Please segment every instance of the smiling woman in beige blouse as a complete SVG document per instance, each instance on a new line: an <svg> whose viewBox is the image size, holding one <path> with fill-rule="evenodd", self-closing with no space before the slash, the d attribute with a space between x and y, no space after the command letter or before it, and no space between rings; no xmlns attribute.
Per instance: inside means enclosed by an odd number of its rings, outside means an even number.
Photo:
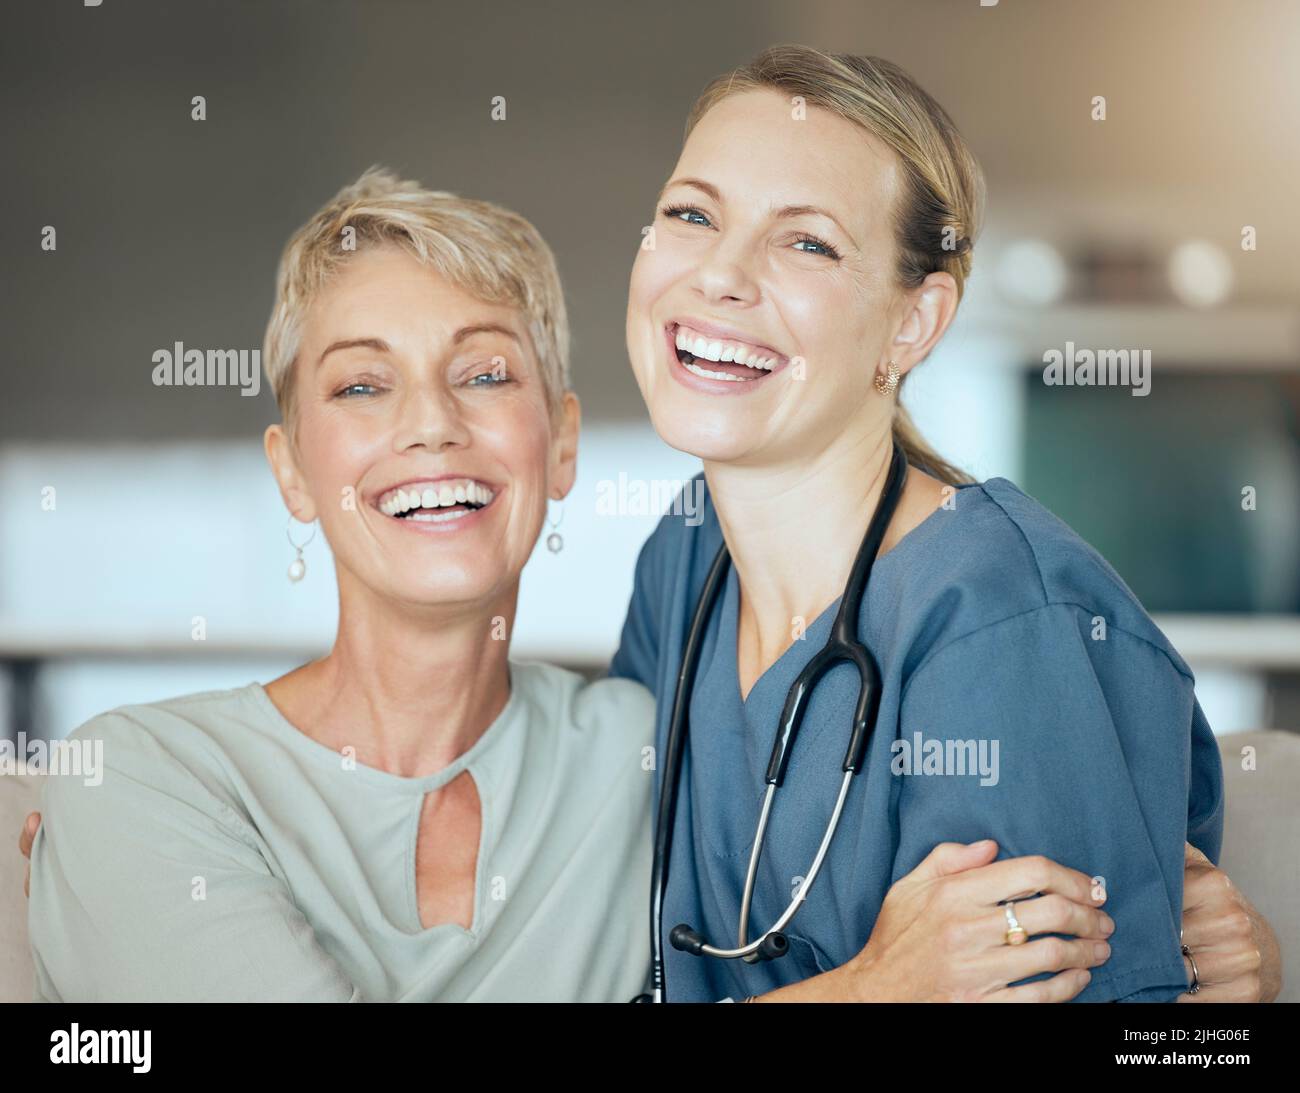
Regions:
<svg viewBox="0 0 1300 1093"><path fill-rule="evenodd" d="M329 203L288 244L263 356L284 420L266 432L265 449L287 508L303 524L318 520L336 561L339 632L331 653L272 682L113 710L79 728L73 738L103 737L106 769L101 787L50 777L32 857L30 922L39 997L54 1000L603 1000L629 997L641 988L649 952L643 915L649 867L651 695L638 684L610 679L589 683L566 669L508 659L520 574L539 536L549 498L563 498L573 485L580 409L568 386L565 308L551 252L529 223L507 210L370 173Z"/></svg>
<svg viewBox="0 0 1300 1093"><path fill-rule="evenodd" d="M266 452L287 508L299 522L319 520L336 562L340 623L331 653L274 681L117 709L87 721L72 738L103 740L103 784L52 776L44 785L44 824L21 842L32 858L29 923L41 1000L623 1000L640 991L647 976L653 697L637 683L617 678L588 683L572 671L508 658L520 574L540 534L548 499L567 496L574 482L580 406L568 383L565 305L552 254L528 221L506 210L370 172L327 204L289 241L263 356L284 420L266 431ZM869 943L857 960L805 982L805 998L867 998L861 966L959 960L938 948ZM915 917L925 937L944 936L946 905L933 899ZM1062 998L1079 992L1081 958L1069 957L1055 978ZM987 977L1010 981L1014 949L994 949ZM1220 920L1223 898L1189 908L1185 922ZM894 886L926 891L925 863ZM1259 955L1254 961L1224 966L1224 980L1253 975Z"/></svg>

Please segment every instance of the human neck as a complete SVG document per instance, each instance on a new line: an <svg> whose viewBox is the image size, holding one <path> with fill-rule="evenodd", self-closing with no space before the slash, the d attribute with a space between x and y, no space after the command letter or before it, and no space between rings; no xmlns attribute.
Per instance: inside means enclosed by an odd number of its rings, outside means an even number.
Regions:
<svg viewBox="0 0 1300 1093"><path fill-rule="evenodd" d="M403 609L361 588L341 572L339 628L332 652L266 688L298 728L335 751L352 745L358 762L404 777L421 777L442 770L471 748L504 709L509 697L508 641L494 635L509 635L515 615L518 583L503 592L495 604L437 618ZM494 628L494 617L504 621Z"/></svg>
<svg viewBox="0 0 1300 1093"><path fill-rule="evenodd" d="M756 680L791 645L800 619L805 629L842 594L851 566L879 501L892 453L892 437L887 423L843 436L819 453L776 465L704 464L706 479L741 589L737 654L743 698ZM888 549L897 537L891 524L880 553Z"/></svg>

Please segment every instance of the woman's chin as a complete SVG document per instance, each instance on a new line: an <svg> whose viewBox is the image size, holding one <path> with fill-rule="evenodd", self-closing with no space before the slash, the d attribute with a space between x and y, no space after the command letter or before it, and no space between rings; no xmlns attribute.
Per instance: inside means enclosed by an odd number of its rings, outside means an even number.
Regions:
<svg viewBox="0 0 1300 1093"><path fill-rule="evenodd" d="M412 611L435 611L440 608L456 607L462 609L478 604L486 612L492 610L501 587L495 576L468 573L440 574L436 581L431 581L427 572L418 575L412 574L410 581L394 584L389 574L384 590L390 600Z"/></svg>
<svg viewBox="0 0 1300 1093"><path fill-rule="evenodd" d="M507 567L503 558L490 558L485 551L473 552L441 552L441 556L422 560L417 558L367 557L362 563L339 567L339 582L352 590L342 589L346 601L354 601L358 596L386 609L421 612L447 607L465 608L480 603L484 610L496 610L503 589L509 582L503 577Z"/></svg>
<svg viewBox="0 0 1300 1093"><path fill-rule="evenodd" d="M672 448L705 461L726 463L740 459L753 451L755 438L753 429L746 429L734 416L723 411L712 413L701 413L696 410L688 417L677 412L652 413L652 422L660 438Z"/></svg>

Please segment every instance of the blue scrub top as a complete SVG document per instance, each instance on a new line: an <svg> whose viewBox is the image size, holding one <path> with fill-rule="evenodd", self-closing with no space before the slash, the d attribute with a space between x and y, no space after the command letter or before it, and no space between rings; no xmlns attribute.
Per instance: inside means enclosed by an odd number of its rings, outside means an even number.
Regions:
<svg viewBox="0 0 1300 1093"><path fill-rule="evenodd" d="M882 669L882 701L864 769L854 778L826 864L788 928L788 955L761 965L685 954L670 947L666 935L676 923L690 923L716 945L734 948L739 906L778 717L794 678L826 641L840 600L829 606L740 699L737 662L738 579L733 565L704 637L691 707L664 917L667 992L671 1001L716 1001L766 992L842 965L864 948L887 890L941 842L996 839L1001 859L1039 853L1105 882L1107 911L1116 922L1110 959L1094 973L1078 1000L1172 1000L1188 986L1179 943L1185 838L1217 863L1223 820L1222 769L1216 742L1193 693L1192 672L1110 565L1072 530L1007 479L964 486L875 563L857 630ZM823 676L812 697L773 811L755 891L749 937L771 926L808 870L834 805L858 687L857 670L841 664ZM630 606L610 673L639 680L657 694L657 755L663 757L675 683L691 616L723 534L705 484L702 520L691 523L671 509L640 551Z"/></svg>

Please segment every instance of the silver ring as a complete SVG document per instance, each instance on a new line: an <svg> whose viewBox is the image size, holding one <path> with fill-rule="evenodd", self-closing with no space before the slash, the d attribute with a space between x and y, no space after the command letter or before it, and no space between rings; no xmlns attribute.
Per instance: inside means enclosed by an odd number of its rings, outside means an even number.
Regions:
<svg viewBox="0 0 1300 1093"><path fill-rule="evenodd" d="M1004 912L1007 924L1007 929L1004 935L1004 943L1012 946L1023 944L1027 939L1027 933L1016 917L1014 909L1014 901L1008 900L1004 906Z"/></svg>
<svg viewBox="0 0 1300 1093"><path fill-rule="evenodd" d="M1191 949L1185 944L1181 946L1182 955L1187 958L1191 965L1192 971L1192 982L1188 989L1187 993L1192 994L1198 993L1200 989L1199 974L1195 960ZM1180 930L1180 943L1182 934Z"/></svg>

